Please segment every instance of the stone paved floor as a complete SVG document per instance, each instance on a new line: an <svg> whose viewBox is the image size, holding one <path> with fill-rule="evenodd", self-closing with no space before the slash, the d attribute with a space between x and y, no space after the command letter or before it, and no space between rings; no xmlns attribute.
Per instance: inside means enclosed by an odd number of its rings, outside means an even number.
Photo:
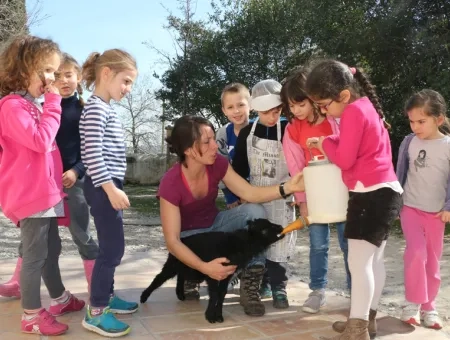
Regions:
<svg viewBox="0 0 450 340"><path fill-rule="evenodd" d="M202 288L200 302L181 302L177 300L174 290L175 283L173 279L155 292L146 304L140 306L140 310L135 314L121 317L132 326L131 334L123 338L132 340L163 339L203 340L212 339L222 340L229 339L268 339L287 340L291 339L314 340L337 334L331 330L331 324L337 320L344 320L349 300L329 292L327 305L320 314L312 315L301 312L301 305L309 292L306 284L290 282L288 291L291 307L287 310L277 310L273 308L270 301L266 301L266 316L258 318L246 316L238 302L238 296L233 294L227 295L224 311L225 323L212 325L205 320L203 314L206 307L206 288ZM158 271L166 258L159 253L139 253L124 257L123 261L116 274L116 291L120 296L131 300L138 301L140 294ZM407 325L392 317L379 315L379 339L390 339L427 340L450 339L450 326L441 331L435 331ZM40 339L47 340L45 336L23 334L19 332L21 312L20 301L0 298L0 340ZM87 298L86 287L81 260L74 255L61 258L62 276L67 289L78 296ZM69 323L69 331L64 335L56 338L62 340L83 340L106 339L82 328L81 323L83 312L79 312L60 317L59 320ZM0 282L4 282L11 274L15 264L15 260L1 260L0 273ZM42 294L44 306L48 306L49 300L47 293L43 287Z"/></svg>

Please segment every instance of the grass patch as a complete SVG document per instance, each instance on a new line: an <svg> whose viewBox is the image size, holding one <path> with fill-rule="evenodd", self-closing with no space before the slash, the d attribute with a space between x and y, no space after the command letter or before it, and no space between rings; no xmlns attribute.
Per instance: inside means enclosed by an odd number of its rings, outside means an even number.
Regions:
<svg viewBox="0 0 450 340"><path fill-rule="evenodd" d="M129 196L129 199L131 207L130 209L134 210L140 213L150 216L159 216L159 200L158 200L154 197L139 197Z"/></svg>
<svg viewBox="0 0 450 340"><path fill-rule="evenodd" d="M130 185L126 185L124 189L128 196L131 205L131 209L143 214L150 216L159 216L159 211L160 207L159 200L157 200L155 196L151 197L147 196L140 196L143 195L156 195L158 187L154 186ZM223 196L219 196L216 201L216 204L219 210L226 210L226 204Z"/></svg>

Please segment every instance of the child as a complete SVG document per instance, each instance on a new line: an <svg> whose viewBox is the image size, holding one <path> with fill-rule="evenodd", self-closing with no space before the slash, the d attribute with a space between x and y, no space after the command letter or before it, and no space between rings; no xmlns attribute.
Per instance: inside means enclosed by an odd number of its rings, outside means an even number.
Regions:
<svg viewBox="0 0 450 340"><path fill-rule="evenodd" d="M232 163L235 151L234 149L239 133L243 127L247 126L249 122L249 118L250 110L249 105L250 93L245 85L238 83L232 83L224 87L221 95L222 111L229 120L230 122L218 130L216 136L216 141L219 147L218 152L225 157ZM240 204L239 198L235 195L221 182L219 186L222 190L225 197L227 209L232 209ZM233 278L230 280L228 289L231 291L238 282L238 277L239 273L234 273Z"/></svg>
<svg viewBox="0 0 450 340"><path fill-rule="evenodd" d="M110 104L111 100L119 101L130 91L137 74L136 62L133 57L126 52L118 49L111 49L102 53L92 53L82 67L82 77L87 89L94 92L85 105L80 121L81 157L87 169L84 184L84 192L92 214L97 231L100 251L96 260L92 276L90 301L90 305L82 322L83 327L104 336L110 336L119 337L130 333L130 326L117 319L112 313L124 314L133 313L138 309L137 303L123 301L114 294L114 274L116 266L120 264L124 251L123 209L129 208L129 200L123 190L123 182L126 166L124 135L118 115Z"/></svg>
<svg viewBox="0 0 450 340"><path fill-rule="evenodd" d="M305 92L305 86L308 69L304 68L298 68L291 73L283 84L281 92L281 99L289 120L283 141L283 148L289 170L291 175L301 172L311 159L312 156L321 155L317 149L309 149L305 143L308 138L314 136L326 136L339 133L339 128L335 118L322 114L318 108L314 106ZM302 307L303 311L310 313L317 313L322 306L326 304L325 289L327 282L329 238L330 229L328 224L313 224L308 227L310 243L310 287L312 291ZM344 262L347 275L347 287L351 289L351 280L347 262L348 250L347 240L344 236L345 223L341 222L336 224L340 247L343 252ZM295 197L302 216L309 216L305 193L296 193Z"/></svg>
<svg viewBox="0 0 450 340"><path fill-rule="evenodd" d="M450 160L450 149L449 124L445 114L447 110L445 100L438 92L425 89L413 95L407 102L405 108L413 133L405 138L400 147L397 169L398 178L404 189L404 205L400 214L402 230L406 241L406 247L404 255L404 272L406 305L402 310L401 321L419 326L422 319L425 327L437 329L442 329L442 322L435 308L435 301L440 285L440 266L439 262L442 256L445 223L450 221L450 194L449 190Z"/></svg>
<svg viewBox="0 0 450 340"><path fill-rule="evenodd" d="M282 141L287 122L280 120L282 104L280 97L281 84L274 80L268 79L258 83L252 88L251 99L251 108L258 112L258 116L253 124L249 125L241 130L236 143L233 169L243 178L250 178L250 184L257 186L266 186L279 184L289 179L289 173L283 152ZM284 239L271 246L267 252L266 266L273 297L273 304L275 308L288 308L289 306L286 289L287 281L286 268L287 262L295 246L296 232L288 234ZM295 219L295 211L292 205L288 204L291 200L286 196L279 199L263 204L270 222L286 226Z"/></svg>
<svg viewBox="0 0 450 340"><path fill-rule="evenodd" d="M361 70L353 68L335 60L325 60L316 65L308 76L306 84L306 92L322 111L335 118L340 117L340 135L327 136L319 135L308 140L306 144L316 147L342 170L342 179L350 191L347 218L344 236L348 239L348 262L352 279L350 316L348 322L338 322L333 325L334 330L344 333L332 339L363 340L375 336L376 330L375 315L385 282L384 251L391 225L398 215L402 204L401 195L403 191L393 169L391 146L384 115L375 90Z"/></svg>
<svg viewBox="0 0 450 340"><path fill-rule="evenodd" d="M61 157L55 141L61 118L61 97L53 83L55 74L60 64L60 51L58 45L52 41L31 36L22 36L14 39L3 51L0 57L0 95L4 96L0 102L0 143L2 150L2 161L0 165L0 204L5 215L20 227L22 251L22 262L20 273L22 304L24 311L21 323L21 330L26 333L35 333L45 335L58 335L67 332L68 325L58 322L53 316L81 310L86 304L66 291L62 282L58 262L61 249L57 218L64 216L64 212ZM49 310L42 308L40 294L41 276L52 300ZM45 99L43 108L36 99L43 95Z"/></svg>
<svg viewBox="0 0 450 340"><path fill-rule="evenodd" d="M89 208L84 197L83 188L84 165L81 160L79 128L79 121L84 102L81 97L82 91L80 84L81 78L81 68L73 57L67 54L63 54L55 85L58 89L62 99L61 104L62 110L60 127L56 136L56 142L61 154L64 174L62 178L64 189L68 196L68 204L70 219L69 230L82 258L89 291L93 267L98 253L98 246L89 234ZM19 246L19 256L13 277L7 283L0 285L0 295L7 297L20 297L20 270L22 263L22 242Z"/></svg>
<svg viewBox="0 0 450 340"><path fill-rule="evenodd" d="M232 163L235 151L234 149L238 135L242 128L248 125L250 112L249 105L250 94L248 89L243 85L239 83L232 83L224 87L221 95L222 111L229 120L230 122L219 129L216 135L216 140L219 146L219 153L226 157ZM224 186L222 190L225 196L227 207L229 209L236 207L239 203L239 198L237 197Z"/></svg>

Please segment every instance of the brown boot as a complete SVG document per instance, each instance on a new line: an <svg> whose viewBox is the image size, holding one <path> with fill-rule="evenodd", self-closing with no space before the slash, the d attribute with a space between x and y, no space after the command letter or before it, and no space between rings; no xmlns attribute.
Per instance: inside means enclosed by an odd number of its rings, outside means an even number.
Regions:
<svg viewBox="0 0 450 340"><path fill-rule="evenodd" d="M369 313L369 321L368 330L370 338L370 339L374 339L376 336L377 332L377 328L376 317L377 311L371 309ZM348 322L338 321L332 324L332 326L333 330L339 333L343 333L346 327L347 323Z"/></svg>
<svg viewBox="0 0 450 340"><path fill-rule="evenodd" d="M364 320L360 319L348 319L344 332L341 334L331 338L326 338L322 337L321 339L326 340L370 340L368 329L368 325L369 321Z"/></svg>
<svg viewBox="0 0 450 340"><path fill-rule="evenodd" d="M265 307L260 298L259 292L260 286L264 273L265 269L265 265L255 265L245 269L242 273L240 284L240 304L244 307L244 311L247 315L254 316L263 316L265 313Z"/></svg>

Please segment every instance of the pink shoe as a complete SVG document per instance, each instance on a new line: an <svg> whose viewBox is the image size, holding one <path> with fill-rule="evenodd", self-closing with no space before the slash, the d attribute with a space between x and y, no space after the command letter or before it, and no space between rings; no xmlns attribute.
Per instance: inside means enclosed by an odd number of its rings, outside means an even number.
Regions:
<svg viewBox="0 0 450 340"><path fill-rule="evenodd" d="M49 307L49 313L53 315L54 316L60 316L70 312L74 312L79 311L85 306L85 302L82 300L80 300L73 295L68 292L70 296L67 302L54 305Z"/></svg>
<svg viewBox="0 0 450 340"><path fill-rule="evenodd" d="M22 258L18 257L16 265L15 270L13 275L9 281L3 284L0 284L0 296L7 297L15 297L20 299L21 297L20 286L20 273L22 265Z"/></svg>
<svg viewBox="0 0 450 340"><path fill-rule="evenodd" d="M27 333L31 333L49 336L60 335L64 333L68 330L69 326L65 324L58 322L49 312L44 309L42 309L37 316L30 320L28 320L22 315L21 328L22 332Z"/></svg>
<svg viewBox="0 0 450 340"><path fill-rule="evenodd" d="M18 282L14 281L15 282L10 282L3 284L0 285L0 296L7 297L15 297L20 299L21 297L20 286Z"/></svg>

